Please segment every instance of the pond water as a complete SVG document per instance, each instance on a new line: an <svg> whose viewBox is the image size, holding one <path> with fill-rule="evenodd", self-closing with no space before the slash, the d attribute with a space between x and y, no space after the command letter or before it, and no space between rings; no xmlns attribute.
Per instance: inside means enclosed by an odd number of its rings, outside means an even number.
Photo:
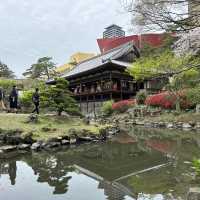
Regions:
<svg viewBox="0 0 200 200"><path fill-rule="evenodd" d="M194 157L200 157L200 134L195 132L180 132L168 130L133 129L127 134L121 134L115 137L110 141L100 144L86 144L66 149L55 150L54 152L46 152L22 154L16 157L5 160L0 160L0 200L83 200L131 200L135 199L144 200L159 200L176 199L180 198L185 199L189 188L194 183L191 179L191 174L193 170L190 163Z"/></svg>

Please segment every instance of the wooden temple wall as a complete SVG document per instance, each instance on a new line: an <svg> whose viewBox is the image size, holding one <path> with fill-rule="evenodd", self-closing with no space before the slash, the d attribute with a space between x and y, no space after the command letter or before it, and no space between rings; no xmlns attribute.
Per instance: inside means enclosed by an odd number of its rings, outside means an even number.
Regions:
<svg viewBox="0 0 200 200"><path fill-rule="evenodd" d="M79 103L80 109L81 109L81 113L84 115L99 115L101 113L101 109L103 104L103 102L81 102L83 103Z"/></svg>

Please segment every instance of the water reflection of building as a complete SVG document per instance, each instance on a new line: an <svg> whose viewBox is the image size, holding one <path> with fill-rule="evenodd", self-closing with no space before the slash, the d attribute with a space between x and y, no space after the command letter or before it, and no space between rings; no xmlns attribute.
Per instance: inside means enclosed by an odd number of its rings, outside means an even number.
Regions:
<svg viewBox="0 0 200 200"><path fill-rule="evenodd" d="M124 200L126 195L127 195L126 193L114 187L110 184L105 181L99 183L99 187L97 188L104 189L104 193L108 200Z"/></svg>

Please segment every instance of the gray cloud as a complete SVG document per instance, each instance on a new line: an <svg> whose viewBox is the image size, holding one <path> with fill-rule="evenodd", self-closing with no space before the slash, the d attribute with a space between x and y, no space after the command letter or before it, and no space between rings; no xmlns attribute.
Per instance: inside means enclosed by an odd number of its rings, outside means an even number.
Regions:
<svg viewBox="0 0 200 200"><path fill-rule="evenodd" d="M96 43L96 39L102 36L103 28L112 23L116 23L126 28L129 22L128 16L119 12L120 6L118 0L48 0L1 0L0 9L0 30L1 36L0 55L0 59L7 64L20 76L22 72L40 57L45 56L52 56L55 62L61 64L67 61L70 55L77 51L92 52L98 53L98 48Z"/></svg>

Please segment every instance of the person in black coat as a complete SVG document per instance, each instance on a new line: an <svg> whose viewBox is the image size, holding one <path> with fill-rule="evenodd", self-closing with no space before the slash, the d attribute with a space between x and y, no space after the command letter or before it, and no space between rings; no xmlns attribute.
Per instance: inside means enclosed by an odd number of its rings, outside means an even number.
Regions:
<svg viewBox="0 0 200 200"><path fill-rule="evenodd" d="M17 112L18 104L18 91L16 87L17 86L13 86L12 90L9 97L10 105L10 110L16 112Z"/></svg>
<svg viewBox="0 0 200 200"><path fill-rule="evenodd" d="M38 115L39 113L39 107L40 99L39 90L40 89L36 88L34 94L33 92L32 100L35 106L35 109L31 112L33 113L37 112Z"/></svg>

